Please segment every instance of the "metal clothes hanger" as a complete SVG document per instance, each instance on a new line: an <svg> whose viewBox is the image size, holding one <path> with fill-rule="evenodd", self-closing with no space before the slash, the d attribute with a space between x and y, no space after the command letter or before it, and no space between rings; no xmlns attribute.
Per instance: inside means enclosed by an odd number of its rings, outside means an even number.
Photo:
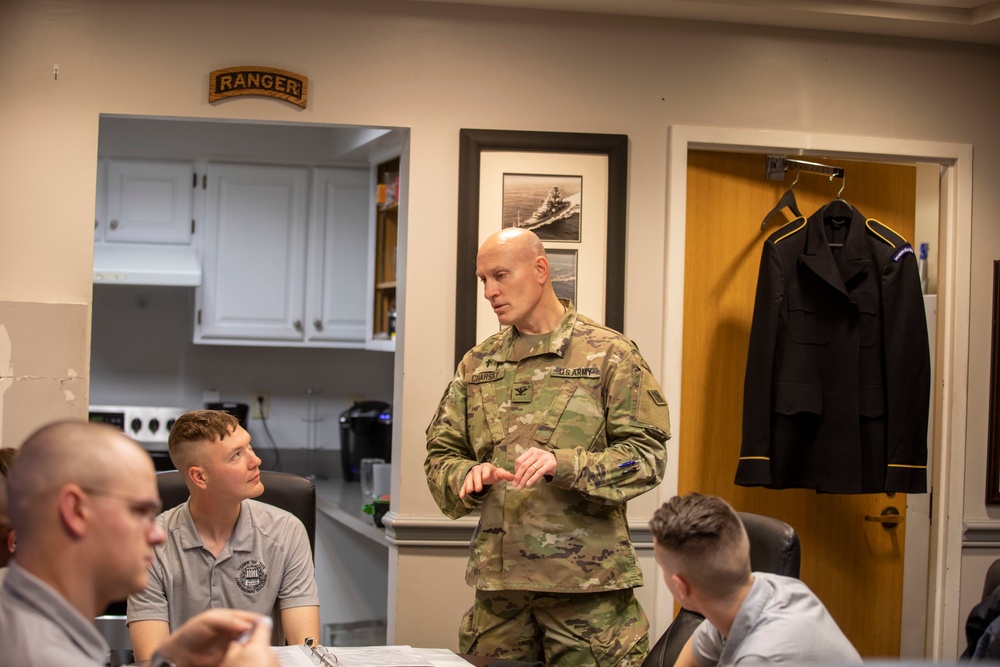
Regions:
<svg viewBox="0 0 1000 667"><path fill-rule="evenodd" d="M840 188L835 199L831 200L824 208L823 216L826 221L832 219L844 222L849 221L853 216L855 208L842 198L842 194L846 186L846 176L840 176L843 180ZM835 177L831 175L831 180Z"/></svg>
<svg viewBox="0 0 1000 667"><path fill-rule="evenodd" d="M842 194L846 186L846 176L840 175L843 180L836 198L827 204L823 209L823 216L824 222L832 222L839 226L848 223L853 219L854 209L846 200L842 199ZM828 243L829 247L834 248L842 247L844 243ZM830 180L834 179L834 175L830 175Z"/></svg>
<svg viewBox="0 0 1000 667"><path fill-rule="evenodd" d="M796 198L793 189L800 177L800 173L796 171L796 178L786 191L783 194L776 205L766 214L761 224L761 230L764 230L770 218L784 207L788 207L796 217L803 217L797 206Z"/></svg>

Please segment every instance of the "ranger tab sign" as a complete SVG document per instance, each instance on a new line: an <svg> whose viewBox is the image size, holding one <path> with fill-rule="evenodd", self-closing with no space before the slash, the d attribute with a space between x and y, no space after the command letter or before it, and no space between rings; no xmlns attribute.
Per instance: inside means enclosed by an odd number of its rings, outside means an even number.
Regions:
<svg viewBox="0 0 1000 667"><path fill-rule="evenodd" d="M209 90L209 102L214 102L227 97L250 95L275 97L292 103L303 108L307 105L308 78L300 74L275 68L252 66L240 66L212 71L210 75Z"/></svg>

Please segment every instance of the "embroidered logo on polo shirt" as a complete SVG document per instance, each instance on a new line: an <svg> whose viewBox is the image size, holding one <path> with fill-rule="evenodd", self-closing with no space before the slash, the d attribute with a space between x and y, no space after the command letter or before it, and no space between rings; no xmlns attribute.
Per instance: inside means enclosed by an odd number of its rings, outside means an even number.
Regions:
<svg viewBox="0 0 1000 667"><path fill-rule="evenodd" d="M241 590L245 593L254 594L262 590L267 580L266 566L262 562L254 560L250 560L244 562L239 569L239 575L235 580Z"/></svg>

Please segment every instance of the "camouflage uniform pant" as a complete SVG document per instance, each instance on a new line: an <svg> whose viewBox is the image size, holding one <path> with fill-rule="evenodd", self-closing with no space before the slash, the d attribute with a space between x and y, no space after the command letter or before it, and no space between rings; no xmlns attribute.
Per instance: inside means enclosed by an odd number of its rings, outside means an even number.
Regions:
<svg viewBox="0 0 1000 667"><path fill-rule="evenodd" d="M593 666L639 667L648 653L648 621L632 589L591 593L548 593L525 591L477 591L474 605L464 616L459 633L459 645L461 653L531 662L541 661L548 666L572 667Z"/></svg>

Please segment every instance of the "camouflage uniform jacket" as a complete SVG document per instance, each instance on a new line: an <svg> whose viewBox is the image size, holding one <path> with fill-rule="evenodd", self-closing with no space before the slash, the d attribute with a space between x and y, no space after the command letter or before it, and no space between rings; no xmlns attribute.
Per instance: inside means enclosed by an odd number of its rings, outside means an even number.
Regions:
<svg viewBox="0 0 1000 667"><path fill-rule="evenodd" d="M432 496L445 514L455 519L480 508L480 520L472 541L466 581L479 590L520 590L566 592L593 592L642 586L642 576L630 538L626 516L626 501L655 487L661 481L666 461L665 441L670 437L668 409L658 384L633 343L617 332L577 314L571 303L564 302L568 311L549 339L549 347L517 355L513 326L491 337L465 355L428 428L425 467ZM458 494L469 470L478 463L488 461L513 473L515 459L532 445L554 452L557 462L556 474L522 490L502 481L480 493L460 499Z"/></svg>

